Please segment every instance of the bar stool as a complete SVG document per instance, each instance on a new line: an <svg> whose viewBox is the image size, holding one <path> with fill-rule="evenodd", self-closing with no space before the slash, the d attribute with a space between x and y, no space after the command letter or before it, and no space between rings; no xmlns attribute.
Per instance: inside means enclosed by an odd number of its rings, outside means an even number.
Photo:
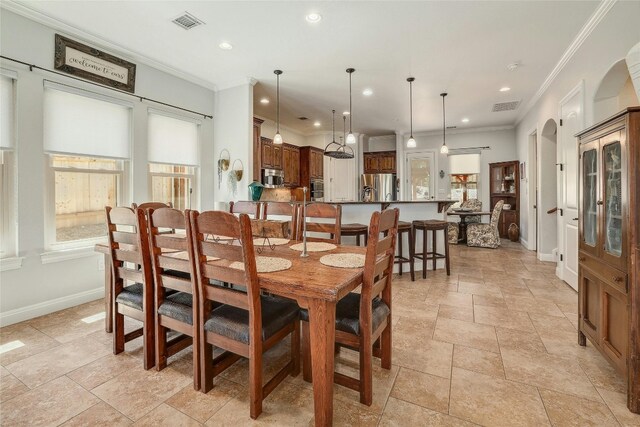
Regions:
<svg viewBox="0 0 640 427"><path fill-rule="evenodd" d="M361 236L364 236L364 242L366 247L368 239L368 226L363 224L355 223L349 224L341 224L341 237L350 236L356 236L356 245L360 247L361 241Z"/></svg>
<svg viewBox="0 0 640 427"><path fill-rule="evenodd" d="M398 253L395 257L394 264L399 264L399 275L401 276L403 272L402 269L404 263L410 263L410 270L411 280L415 281L414 265L413 261L414 257L414 247L413 249L414 241L412 224L410 222L400 221L398 223L398 233L397 237L398 247ZM409 258L403 256L403 237L402 237L404 233L408 233L409 251Z"/></svg>
<svg viewBox="0 0 640 427"><path fill-rule="evenodd" d="M447 231L448 225L446 221L438 220L415 220L413 223L413 240L412 245L414 248L414 253L412 257L422 259L423 263L423 278L426 278L426 270L427 260L431 260L433 265L433 270L436 270L436 263L437 259L445 259L447 275L450 276L450 268L449 245L447 235ZM443 231L445 248L445 253L443 254L437 252L437 231ZM418 231L423 231L423 248L422 253L415 253L415 244L416 236ZM432 231L432 251L428 251L427 247L428 231Z"/></svg>

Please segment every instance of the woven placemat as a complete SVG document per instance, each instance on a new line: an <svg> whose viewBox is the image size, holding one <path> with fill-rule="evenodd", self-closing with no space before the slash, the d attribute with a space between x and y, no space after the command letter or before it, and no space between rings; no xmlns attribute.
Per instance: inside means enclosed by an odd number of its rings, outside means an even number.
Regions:
<svg viewBox="0 0 640 427"><path fill-rule="evenodd" d="M346 268L359 268L364 267L365 263L365 255L360 254L348 253L341 254L333 254L325 255L320 258L320 262L325 265L333 267Z"/></svg>
<svg viewBox="0 0 640 427"><path fill-rule="evenodd" d="M323 242L307 242L307 252L319 252L332 250L338 248L335 244ZM302 252L303 250L303 243L298 243L290 246L291 249Z"/></svg>
<svg viewBox="0 0 640 427"><path fill-rule="evenodd" d="M263 237L257 237L259 238L254 238L254 245L259 246L265 246L270 244L275 246L284 245L288 244L290 241L290 239L280 238L271 238L266 239Z"/></svg>
<svg viewBox="0 0 640 427"><path fill-rule="evenodd" d="M258 273L266 273L286 270L292 267L292 261L283 258L273 257L256 256L256 265ZM230 264L230 268L233 268L239 270L244 270L244 263L240 262L234 262Z"/></svg>

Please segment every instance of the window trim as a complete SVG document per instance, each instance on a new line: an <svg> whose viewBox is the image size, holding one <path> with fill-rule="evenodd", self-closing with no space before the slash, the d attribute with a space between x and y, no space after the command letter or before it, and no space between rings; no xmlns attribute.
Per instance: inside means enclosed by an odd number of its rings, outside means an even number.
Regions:
<svg viewBox="0 0 640 427"><path fill-rule="evenodd" d="M153 199L153 177L179 177L190 178L192 184L190 190L189 199L190 209L195 210L199 210L199 200L197 196L198 192L198 186L199 168L198 166L190 165L172 164L152 162L147 162L147 168L149 195L149 199ZM191 168L193 168L193 174L184 174L160 172L152 172L149 167L153 164L160 164L174 166L181 166ZM157 200L160 202L168 202L165 200Z"/></svg>
<svg viewBox="0 0 640 427"><path fill-rule="evenodd" d="M11 89L12 95L13 120L12 147L4 150L0 149L0 156L2 156L2 160L0 168L0 174L2 174L2 192L5 196L5 200L0 200L2 212L2 223L0 223L0 229L3 237L0 245L0 271L21 268L23 258L18 257L19 251L18 205L17 156L17 82L18 75L17 72L4 68L0 68L1 75L12 80L12 85Z"/></svg>

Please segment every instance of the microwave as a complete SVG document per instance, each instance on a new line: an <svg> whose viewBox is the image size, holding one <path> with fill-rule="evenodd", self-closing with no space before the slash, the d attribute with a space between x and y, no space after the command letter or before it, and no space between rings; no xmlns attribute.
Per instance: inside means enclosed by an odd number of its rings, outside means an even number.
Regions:
<svg viewBox="0 0 640 427"><path fill-rule="evenodd" d="M284 171L275 169L262 169L262 183L265 188L277 188L284 187Z"/></svg>

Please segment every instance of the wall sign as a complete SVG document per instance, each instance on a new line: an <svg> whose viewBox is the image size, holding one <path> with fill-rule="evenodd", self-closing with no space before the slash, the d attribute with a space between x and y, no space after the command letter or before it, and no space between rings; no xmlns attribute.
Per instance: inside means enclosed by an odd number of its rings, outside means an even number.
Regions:
<svg viewBox="0 0 640 427"><path fill-rule="evenodd" d="M55 34L55 47L54 68L87 80L93 81L98 83L132 93L135 93L135 77L136 65L127 61L60 35Z"/></svg>

